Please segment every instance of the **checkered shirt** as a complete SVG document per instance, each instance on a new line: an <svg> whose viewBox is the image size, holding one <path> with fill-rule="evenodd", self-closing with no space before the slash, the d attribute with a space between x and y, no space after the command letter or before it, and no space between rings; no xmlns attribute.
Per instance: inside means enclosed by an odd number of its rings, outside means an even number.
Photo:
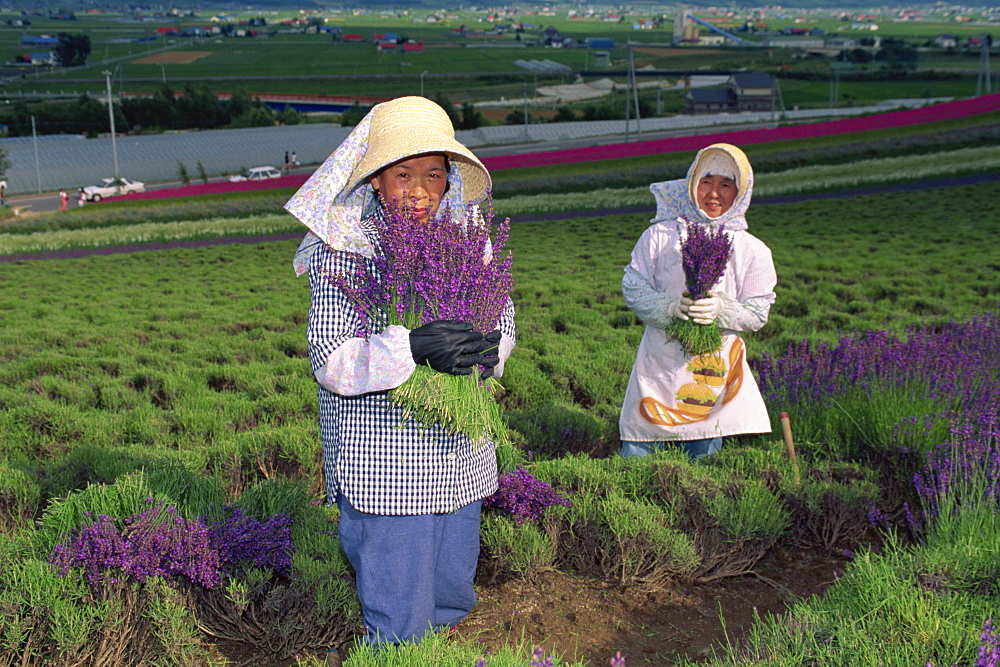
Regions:
<svg viewBox="0 0 1000 667"><path fill-rule="evenodd" d="M493 493L497 488L497 466L494 445L488 443L476 448L465 435L448 435L438 424L428 425L409 419L404 421L401 409L393 405L384 391L352 396L339 395L319 384L319 414L328 502L335 502L341 492L352 506L363 512L382 515L414 515L450 512ZM329 279L329 274L350 273L356 260L350 255L321 244L309 262L311 302L307 332L309 356L314 373L325 365L333 352L344 342L355 337L363 324L349 300ZM499 326L506 337L514 338L514 306L509 300ZM363 229L377 249L378 241L373 224L365 223Z"/></svg>

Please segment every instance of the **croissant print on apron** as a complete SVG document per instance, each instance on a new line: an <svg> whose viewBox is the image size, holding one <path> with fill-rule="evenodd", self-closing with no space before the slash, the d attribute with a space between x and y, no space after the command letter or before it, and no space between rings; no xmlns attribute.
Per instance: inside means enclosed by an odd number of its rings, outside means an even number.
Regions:
<svg viewBox="0 0 1000 667"><path fill-rule="evenodd" d="M639 407L640 416L647 421L658 426L675 426L703 421L709 418L713 410L730 402L736 397L743 383L745 348L742 339L735 337L727 354L723 354L724 346L715 352L694 357L686 366L691 375L691 382L680 385L674 393L674 405L668 405L654 397L648 396L642 398Z"/></svg>

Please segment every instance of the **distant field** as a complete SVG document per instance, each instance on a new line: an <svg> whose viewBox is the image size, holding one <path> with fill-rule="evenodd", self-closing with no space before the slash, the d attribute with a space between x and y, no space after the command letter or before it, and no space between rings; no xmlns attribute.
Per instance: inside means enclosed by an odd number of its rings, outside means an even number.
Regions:
<svg viewBox="0 0 1000 667"><path fill-rule="evenodd" d="M295 32L281 21L300 18L298 11L240 12L233 21L262 16L269 22L261 38L214 37L199 39L160 36L149 42L128 41L157 36L157 28L211 27L214 10L206 8L193 17L144 17L142 21L112 13L80 14L77 21L58 21L32 16L30 27L0 29L0 60L8 60L31 49L20 45L20 36L80 32L90 35L92 48L88 66L7 81L8 92L54 92L102 94L105 89L104 71L112 71L116 89L135 93L152 92L165 83L177 89L192 81L204 81L212 90L316 94L393 96L404 94L446 95L457 102L521 98L538 86L566 82L576 77L528 73L514 61L553 60L574 70L600 75L592 49L550 49L540 45L542 29L552 27L576 41L595 36L614 39L608 72L625 70L628 60L627 42L639 44L633 55L636 67L678 71L731 70L771 71L779 74L786 106L822 106L829 101L830 82L795 80L804 73L831 77L827 58L797 58L793 49L672 48L673 10L668 11L662 24L651 30L636 30L631 26L641 18L653 18L654 13L631 13L620 22L573 18L562 10L553 16L525 15L505 17L496 23L527 25L523 33L488 34L495 24L482 21L482 12L460 11L435 23L426 22L430 12L400 16L327 12L327 25L364 37L363 43L335 43L330 35ZM937 21L895 22L892 16L876 16L878 32L855 29L833 9L824 12L783 9L753 22L766 24L769 33L741 33L747 40L760 41L787 27L816 28L836 37L897 37L924 44L940 33L953 33L961 40L989 32L987 27L973 22L957 23L941 12ZM937 50L922 52L919 66L966 73L953 79L923 78L910 73L905 81L847 82L841 82L841 103L863 104L889 97L959 97L974 94L976 58ZM423 53L379 53L372 36L387 32L425 43ZM676 109L682 98L666 93L650 103L665 102L666 110ZM715 23L735 31L745 20L737 16ZM451 31L465 25L466 37L455 37ZM0 13L0 21L21 16L9 11ZM723 18L706 11L695 14L707 19ZM182 54L198 52L197 59Z"/></svg>

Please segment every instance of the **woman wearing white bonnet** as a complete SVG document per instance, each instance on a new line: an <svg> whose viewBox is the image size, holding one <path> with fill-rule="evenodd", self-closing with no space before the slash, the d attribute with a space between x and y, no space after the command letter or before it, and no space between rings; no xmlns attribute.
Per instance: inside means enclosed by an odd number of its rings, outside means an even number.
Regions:
<svg viewBox="0 0 1000 667"><path fill-rule="evenodd" d="M356 262L372 257L380 244L373 220L383 215L382 200L412 208L418 221L436 215L445 205L458 212L485 199L491 184L487 170L471 151L457 141L449 118L437 104L421 97L402 97L375 106L285 207L310 229L295 256L295 271L309 274L311 297L307 334L310 362L319 386L319 413L328 501L340 507L339 539L356 573L358 594L367 628L366 641L374 644L418 641L428 632L454 627L475 605L473 583L478 555L481 500L497 489L497 465L493 443L475 448L466 436L449 434L437 424L425 424L406 418L384 395L407 380L418 364L429 364L439 372L466 374L478 365L499 376L514 345L513 305L508 301L497 331L484 334L461 322L433 322L411 330L396 325L358 337L364 328L349 299L327 277L351 272ZM340 664L338 654L332 649L327 664Z"/></svg>
<svg viewBox="0 0 1000 667"><path fill-rule="evenodd" d="M747 231L746 213L753 193L753 171L743 150L729 144L713 144L698 152L685 179L652 184L650 188L658 205L656 215L636 244L630 264L625 268L622 287L626 304L646 326L628 384L619 423L622 456L644 456L669 446L678 446L695 460L719 451L724 437L744 433L759 433L771 431L767 411L746 360L745 345L739 332L759 330L766 322L775 297L776 275L768 246ZM681 242L688 225L699 223L723 228L732 241L732 251L721 279L710 297L693 301L685 295L686 283L681 261ZM691 320L698 324L717 323L722 330L723 345L717 353L690 357L676 341L667 337L666 328L674 319Z"/></svg>

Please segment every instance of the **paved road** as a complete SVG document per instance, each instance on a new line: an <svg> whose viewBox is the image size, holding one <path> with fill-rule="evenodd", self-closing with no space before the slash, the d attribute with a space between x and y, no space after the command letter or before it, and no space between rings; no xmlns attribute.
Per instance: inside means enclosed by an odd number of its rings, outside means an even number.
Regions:
<svg viewBox="0 0 1000 667"><path fill-rule="evenodd" d="M47 192L39 194L20 195L15 197L8 197L6 206L19 208L34 213L45 213L57 211L60 204L59 192ZM166 181L146 184L146 191L153 191L180 187L183 183L176 181ZM310 174L316 166L302 166L291 170L290 174ZM69 207L74 208L78 206L77 201L78 191L69 191L70 197ZM224 181L226 177L210 177L208 182L215 182ZM192 182L201 182L196 177ZM114 197L105 201L115 201ZM89 203L84 205L93 205Z"/></svg>
<svg viewBox="0 0 1000 667"><path fill-rule="evenodd" d="M760 123L741 123L730 126L718 125L702 128L689 128L654 131L644 131L633 129L629 132L596 137L571 138L542 142L516 143L475 149L475 153L482 158L497 156L520 155L585 147L595 147L626 143L634 143L681 136L775 127L777 123L769 122ZM37 194L27 194L8 198L7 204L27 211L41 213L58 211L60 203L58 191ZM158 189L175 188L181 185L180 181L173 180L147 184L147 190L154 191ZM309 165L291 169L291 174L310 174L319 165ZM70 195L70 207L77 207L77 192L73 191ZM209 182L222 181L224 177L209 178Z"/></svg>

